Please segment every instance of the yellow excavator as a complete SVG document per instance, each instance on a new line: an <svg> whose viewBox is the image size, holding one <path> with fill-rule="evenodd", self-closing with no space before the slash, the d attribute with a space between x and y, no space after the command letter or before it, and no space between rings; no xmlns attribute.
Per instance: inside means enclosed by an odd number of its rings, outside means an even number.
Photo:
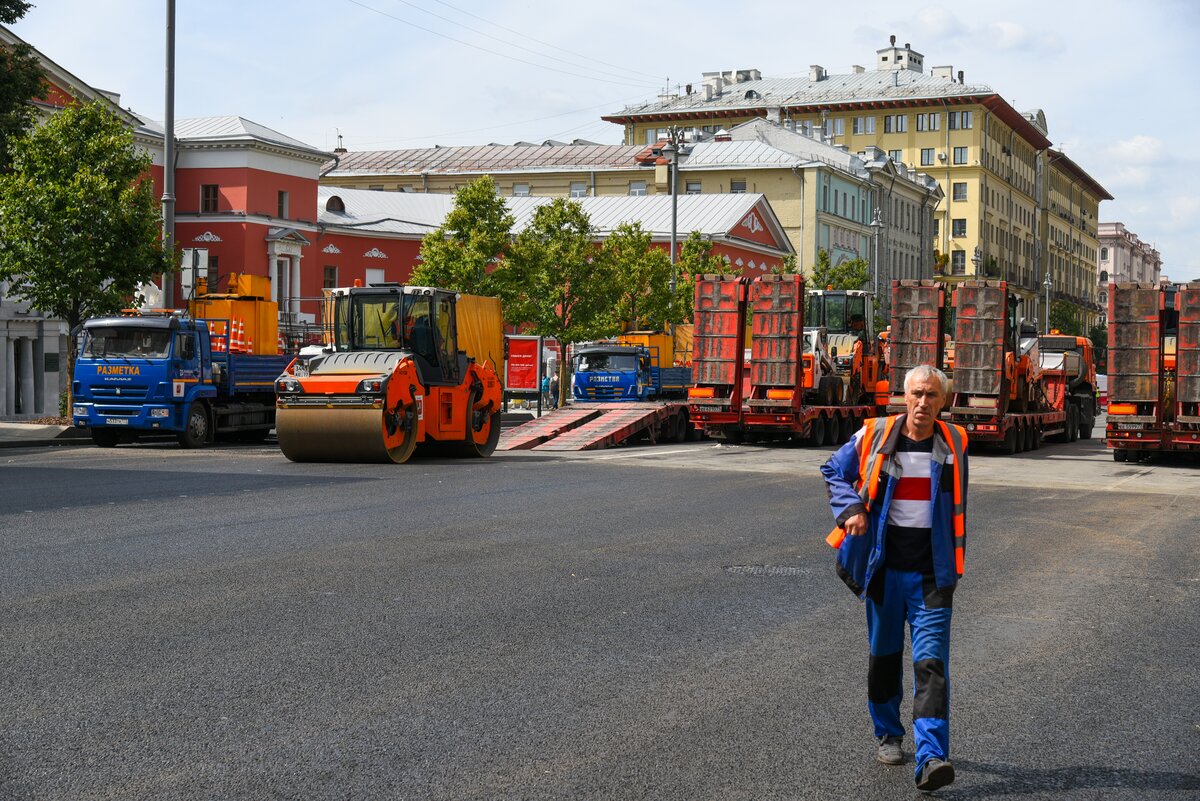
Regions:
<svg viewBox="0 0 1200 801"><path fill-rule="evenodd" d="M276 381L276 432L282 453L291 461L374 462L405 463L419 446L459 455L485 457L494 451L500 434L502 389L496 368L504 353L498 301L431 287L374 284L328 290L325 303L326 345L313 355L302 352Z"/></svg>

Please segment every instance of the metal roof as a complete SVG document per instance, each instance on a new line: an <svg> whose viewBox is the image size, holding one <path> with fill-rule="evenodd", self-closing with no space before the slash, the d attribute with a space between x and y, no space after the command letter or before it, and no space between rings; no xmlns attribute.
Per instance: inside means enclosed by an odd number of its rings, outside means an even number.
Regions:
<svg viewBox="0 0 1200 801"><path fill-rule="evenodd" d="M684 111L722 109L744 109L748 111L768 107L883 100L932 99L996 94L989 86L982 84L961 84L949 79L909 70L873 70L860 73L830 75L816 82L805 77L783 78L765 78L726 85L719 96L707 101L703 91L627 106L621 111L602 117L607 120L650 114L670 114Z"/></svg>
<svg viewBox="0 0 1200 801"><path fill-rule="evenodd" d="M180 141L256 141L315 154L329 155L328 153L272 129L239 116L219 116L215 117L187 118L175 120L175 136Z"/></svg>
<svg viewBox="0 0 1200 801"><path fill-rule="evenodd" d="M441 225L454 205L454 195L378 191L321 186L318 190L319 223L330 228L420 236ZM751 193L734 194L678 195L676 231L681 241L694 230L709 238L725 238L756 206L764 210L763 221L787 253L792 247L763 195ZM646 196L613 196L574 198L587 215L598 237L603 239L622 224L635 222L657 239L668 239L671 231L671 195ZM556 200L549 197L517 197L504 199L514 219L513 234L529 225L538 208ZM345 206L345 213L325 210L329 200L336 195Z"/></svg>
<svg viewBox="0 0 1200 801"><path fill-rule="evenodd" d="M634 157L644 148L640 146L548 143L543 145L521 143L514 145L495 145L421 148L400 150L351 152L339 154L336 168L327 173L333 176L419 174L457 174L509 172L609 168L626 168L635 166Z"/></svg>

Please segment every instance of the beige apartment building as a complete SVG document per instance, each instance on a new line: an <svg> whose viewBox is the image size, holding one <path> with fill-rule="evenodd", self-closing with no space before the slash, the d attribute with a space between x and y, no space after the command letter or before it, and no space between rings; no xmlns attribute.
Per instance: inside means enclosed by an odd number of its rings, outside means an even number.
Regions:
<svg viewBox="0 0 1200 801"><path fill-rule="evenodd" d="M807 77L771 79L754 69L703 73L702 82L602 117L623 127L626 144L658 141L671 129L681 127L702 137L757 118L819 132L825 139L854 153L876 146L895 162L913 166L938 181L944 197L935 211L933 237L938 252L947 256L946 281L973 277L1007 278L1029 302L1037 298L1048 270L1059 294L1095 313L1095 262L1087 257L1097 249L1096 224L1099 202L1112 197L1080 168L1051 147L1045 113L1038 109L1020 112L988 85L967 82L963 71L946 65L926 68L924 55L892 38L890 45L877 51L874 70L855 65L849 74L831 74L820 65L811 66Z"/></svg>

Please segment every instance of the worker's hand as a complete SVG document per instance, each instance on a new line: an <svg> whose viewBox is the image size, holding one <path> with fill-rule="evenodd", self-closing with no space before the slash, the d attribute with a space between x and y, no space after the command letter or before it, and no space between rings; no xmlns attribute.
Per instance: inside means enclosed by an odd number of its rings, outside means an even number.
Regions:
<svg viewBox="0 0 1200 801"><path fill-rule="evenodd" d="M864 513L859 513L847 519L843 525L844 531L851 536L860 536L867 533L868 527L868 516Z"/></svg>

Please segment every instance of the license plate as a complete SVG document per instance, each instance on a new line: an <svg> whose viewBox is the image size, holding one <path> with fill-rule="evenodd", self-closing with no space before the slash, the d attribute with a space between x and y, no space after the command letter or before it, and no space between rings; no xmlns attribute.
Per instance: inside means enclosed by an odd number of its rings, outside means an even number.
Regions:
<svg viewBox="0 0 1200 801"><path fill-rule="evenodd" d="M129 420L126 418L105 418L105 424L119 426L123 425L127 426L129 424Z"/></svg>
<svg viewBox="0 0 1200 801"><path fill-rule="evenodd" d="M710 406L696 405L691 408L697 412L708 413L719 412L723 410L720 406Z"/></svg>
<svg viewBox="0 0 1200 801"><path fill-rule="evenodd" d="M1142 429L1142 425L1137 423L1119 423L1117 426L1119 430L1138 430Z"/></svg>

